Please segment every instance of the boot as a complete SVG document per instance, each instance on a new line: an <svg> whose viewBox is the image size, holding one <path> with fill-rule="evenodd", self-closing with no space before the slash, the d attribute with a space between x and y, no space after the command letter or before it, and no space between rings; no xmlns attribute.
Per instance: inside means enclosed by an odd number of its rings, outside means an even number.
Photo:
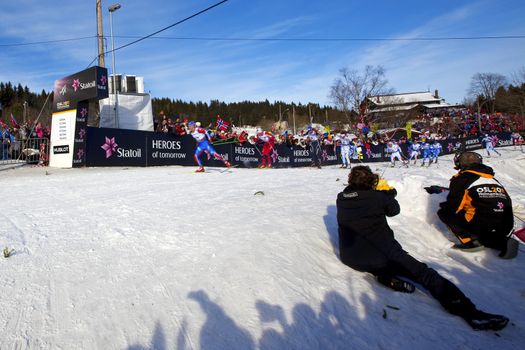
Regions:
<svg viewBox="0 0 525 350"><path fill-rule="evenodd" d="M396 277L384 276L377 276L377 278L378 282L389 288L399 292L408 293L413 293L415 290L415 286L411 283L407 281L402 280Z"/></svg>
<svg viewBox="0 0 525 350"><path fill-rule="evenodd" d="M205 172L204 168L201 166L196 170L196 174L197 173Z"/></svg>
<svg viewBox="0 0 525 350"><path fill-rule="evenodd" d="M461 243L463 242L458 243L453 246L453 249L456 249L461 250L467 252L475 252L480 251L484 249L484 246L478 241L474 239L473 239L466 243Z"/></svg>
<svg viewBox="0 0 525 350"><path fill-rule="evenodd" d="M508 324L509 320L507 317L501 315L497 315L486 313L477 309L469 315L463 317L466 322L475 330L488 330L497 331L503 329Z"/></svg>
<svg viewBox="0 0 525 350"><path fill-rule="evenodd" d="M519 244L516 240L512 238L508 238L506 244L505 248L501 252L499 255L502 259L512 259L516 257L518 253L518 250Z"/></svg>

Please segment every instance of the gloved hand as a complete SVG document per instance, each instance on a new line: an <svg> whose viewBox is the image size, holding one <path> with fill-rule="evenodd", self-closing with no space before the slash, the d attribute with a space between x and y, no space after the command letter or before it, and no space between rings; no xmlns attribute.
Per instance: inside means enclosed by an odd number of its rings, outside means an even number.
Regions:
<svg viewBox="0 0 525 350"><path fill-rule="evenodd" d="M428 192L426 193L432 194L436 194L444 192L448 190L448 188L440 186L434 185L426 187L423 188Z"/></svg>
<svg viewBox="0 0 525 350"><path fill-rule="evenodd" d="M387 181L383 179L380 179L376 187L376 190L385 192L388 194L395 196L397 195L397 192L395 188L389 185Z"/></svg>

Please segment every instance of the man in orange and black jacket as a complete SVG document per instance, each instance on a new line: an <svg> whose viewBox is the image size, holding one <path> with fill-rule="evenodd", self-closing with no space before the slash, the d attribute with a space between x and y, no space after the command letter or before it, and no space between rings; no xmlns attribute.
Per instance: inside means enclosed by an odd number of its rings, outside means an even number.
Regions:
<svg viewBox="0 0 525 350"><path fill-rule="evenodd" d="M446 202L440 203L440 209L437 214L461 242L455 247L464 250L478 250L484 246L500 251L500 257L507 258L514 258L517 253L518 243L509 237L513 231L514 223L511 199L504 187L494 178L494 172L492 168L483 164L481 155L474 152L464 152L456 156L455 160L456 168L459 172L450 180L449 191Z"/></svg>

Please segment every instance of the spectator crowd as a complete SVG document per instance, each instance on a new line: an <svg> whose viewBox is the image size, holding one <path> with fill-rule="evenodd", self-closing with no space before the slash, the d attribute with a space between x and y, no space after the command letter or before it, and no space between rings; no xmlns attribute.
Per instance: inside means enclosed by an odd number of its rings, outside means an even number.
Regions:
<svg viewBox="0 0 525 350"><path fill-rule="evenodd" d="M479 114L467 109L451 109L438 112L421 114L411 123L412 138L424 137L428 139L441 140L455 138L464 138L502 132L525 132L524 117L499 113L488 114L484 113ZM334 145L334 136L344 131L350 135L355 143L368 149L370 145L385 144L393 140L403 143L408 141L405 128L372 131L375 127L364 118L354 125L332 130L319 124L313 126L309 125L295 133L288 129L283 130L273 127L271 131L275 136L277 144L295 145L307 148L309 141L307 135L308 131L313 127L318 131L322 145ZM255 127L242 127L224 128L218 122L217 125L210 124L207 128L214 143L235 143L242 144L246 142L252 142L254 135L249 131ZM161 111L158 120L156 128L157 132L168 133L180 136L189 134L188 119L170 118Z"/></svg>

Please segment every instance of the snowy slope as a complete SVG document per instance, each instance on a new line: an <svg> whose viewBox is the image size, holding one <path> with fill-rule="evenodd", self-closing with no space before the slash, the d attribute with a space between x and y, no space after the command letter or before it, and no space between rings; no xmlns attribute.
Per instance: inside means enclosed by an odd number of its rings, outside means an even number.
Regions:
<svg viewBox="0 0 525 350"><path fill-rule="evenodd" d="M476 253L451 252L450 236L434 215L440 198L428 195L422 188L432 184L446 185L454 172L450 155L441 159L438 167L387 168L385 164L371 164L398 190L402 213L389 221L404 248L454 281L481 309L510 316L512 323L500 333L472 331L465 322L446 313L426 292L419 290L411 295L395 293L377 284L369 275L353 271L338 261L335 199L349 172L340 168L267 170L237 169L222 173L214 168L205 174L193 174L194 167L57 169L23 168L0 171L3 199L0 212L0 247L15 248L15 256L0 260L0 349L437 349L522 349L525 342L525 247L520 245L521 255L510 261L498 259L490 249ZM523 214L525 203L525 155L510 148L502 150L503 157L487 159Z"/></svg>

